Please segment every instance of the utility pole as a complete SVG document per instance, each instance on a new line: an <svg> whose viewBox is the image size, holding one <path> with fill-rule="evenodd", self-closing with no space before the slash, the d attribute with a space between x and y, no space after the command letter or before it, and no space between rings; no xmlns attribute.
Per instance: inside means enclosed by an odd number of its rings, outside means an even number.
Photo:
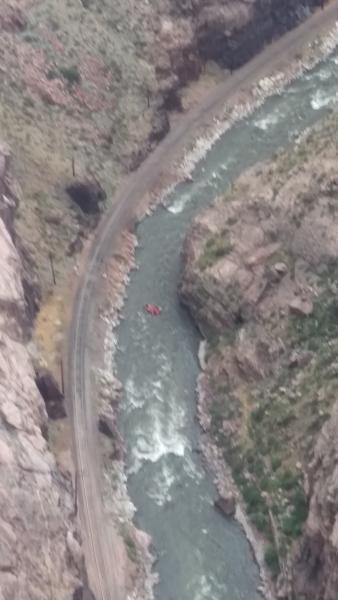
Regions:
<svg viewBox="0 0 338 600"><path fill-rule="evenodd" d="M75 480L74 499L74 516L77 516L78 508L77 500L78 484L78 473L79 472L75 471Z"/></svg>
<svg viewBox="0 0 338 600"><path fill-rule="evenodd" d="M72 160L72 172L74 178L76 174L75 167L75 159L73 155Z"/></svg>
<svg viewBox="0 0 338 600"><path fill-rule="evenodd" d="M64 396L65 391L64 380L64 372L63 365L63 361L61 358L60 363L60 367L61 383L61 387L62 395Z"/></svg>
<svg viewBox="0 0 338 600"><path fill-rule="evenodd" d="M52 278L54 286L56 285L56 279L54 267L53 258L53 253L51 252L50 251L49 256L51 268Z"/></svg>

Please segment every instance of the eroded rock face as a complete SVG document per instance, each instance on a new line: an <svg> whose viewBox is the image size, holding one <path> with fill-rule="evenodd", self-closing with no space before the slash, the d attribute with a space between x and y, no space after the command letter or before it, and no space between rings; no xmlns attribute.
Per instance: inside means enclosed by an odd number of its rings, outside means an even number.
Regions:
<svg viewBox="0 0 338 600"><path fill-rule="evenodd" d="M279 547L284 547L279 559L288 577L280 577L277 586L279 598L298 600L335 600L338 587L338 412L336 379L338 347L337 268L338 262L337 151L330 133L338 121L338 114L333 114L296 146L281 153L273 162L255 167L240 177L229 192L196 219L184 245L182 279L179 290L181 300L189 309L209 342L202 379L204 396L201 418L204 427L229 462L253 523L263 534L279 540L268 547L268 555L277 581ZM268 517L273 513L274 529Z"/></svg>
<svg viewBox="0 0 338 600"><path fill-rule="evenodd" d="M76 537L73 520L73 503L71 483L61 475L50 452L44 435L47 429L47 416L43 400L35 384L35 374L24 342L25 300L22 282L22 266L11 236L0 218L0 429L0 533L1 537L0 560L0 595L3 600L23 599L42 600L52 596L61 600L69 600L80 585L83 567L80 546L74 541Z"/></svg>
<svg viewBox="0 0 338 600"><path fill-rule="evenodd" d="M167 51L170 58L172 71L182 84L200 73L202 63L206 60L214 60L224 67L233 68L240 66L248 60L275 37L281 35L304 19L314 7L320 4L320 0L300 0L296 2L291 0L198 0L182 3L177 0L171 0L167 9L169 15L162 21L161 36L162 47ZM168 71L168 81L170 76Z"/></svg>

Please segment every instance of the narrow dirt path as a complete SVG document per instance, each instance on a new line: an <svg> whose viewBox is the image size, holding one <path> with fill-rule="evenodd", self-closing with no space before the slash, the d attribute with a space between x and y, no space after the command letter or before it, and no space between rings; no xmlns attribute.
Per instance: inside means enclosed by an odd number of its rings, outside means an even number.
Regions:
<svg viewBox="0 0 338 600"><path fill-rule="evenodd" d="M302 46L322 30L326 29L338 19L338 3L334 1L323 10L319 11L299 27L268 47L260 54L215 88L203 102L181 118L171 132L128 181L115 197L113 207L103 218L86 260L73 307L73 314L68 343L68 362L67 395L72 407L72 417L79 509L86 561L90 585L97 600L125 600L126 596L119 557L116 551L117 545L114 533L105 521L101 488L97 424L95 408L95 399L92 395L89 352L91 330L90 323L94 317L95 297L105 259L111 255L119 233L135 220L135 212L145 193L153 188L160 180L161 174L179 150L187 144L195 128L211 118L242 86L251 84L274 69L283 68Z"/></svg>

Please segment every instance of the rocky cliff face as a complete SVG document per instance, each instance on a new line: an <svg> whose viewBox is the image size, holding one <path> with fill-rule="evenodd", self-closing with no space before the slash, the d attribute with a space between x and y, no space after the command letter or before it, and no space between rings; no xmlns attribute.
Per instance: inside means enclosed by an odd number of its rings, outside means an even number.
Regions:
<svg viewBox="0 0 338 600"><path fill-rule="evenodd" d="M295 552L292 568L293 592L293 598L299 600L308 600L315 598L326 600L332 600L337 597L338 581L338 519L337 508L338 486L338 455L337 451L338 429L338 402L333 407L332 415L323 428L314 451L314 456L310 466L311 496L309 514L305 529L299 545Z"/></svg>
<svg viewBox="0 0 338 600"><path fill-rule="evenodd" d="M180 108L180 90L182 86L199 75L206 60L214 60L223 67L230 69L239 67L251 58L268 43L305 19L313 8L320 4L320 0L301 0L297 2L290 0L239 0L188 0L182 3L176 0L161 1L159 32L154 41L156 52L154 59L155 69L160 91L164 97L164 106L168 108Z"/></svg>
<svg viewBox="0 0 338 600"><path fill-rule="evenodd" d="M264 45L291 28L304 19L312 9L320 4L320 0L301 0L297 2L290 0L242 0L238 1L230 0L191 0L183 3L171 0L171 11L173 15L181 15L192 23L194 47L198 55L202 60L211 59L228 68L235 68L248 60L261 49Z"/></svg>
<svg viewBox="0 0 338 600"><path fill-rule="evenodd" d="M74 512L71 483L61 475L48 448L47 431L47 415L43 401L35 384L35 375L25 341L30 312L29 301L23 282L25 278L22 260L11 235L12 225L10 207L16 204L7 169L9 157L8 153L3 147L0 156L0 371L0 469L1 473L0 496L0 599L5 600L21 599L42 600L49 598L69 600L80 593L83 567L81 552L73 522Z"/></svg>
<svg viewBox="0 0 338 600"><path fill-rule="evenodd" d="M338 192L337 149L331 133L337 128L337 116L333 115L301 143L281 154L271 163L259 166L241 176L232 189L196 220L184 247L184 269L179 293L209 341L202 386L206 393L206 413L203 423L228 462L253 524L267 540L266 560L276 578L279 597L301 600L333 600L337 597L338 451L337 439L338 416L337 393L338 341L337 269L338 259Z"/></svg>
<svg viewBox="0 0 338 600"><path fill-rule="evenodd" d="M84 211L72 202L66 192L74 174L79 181L98 179L110 199L123 173L136 167L169 129L168 109L180 108L180 87L200 74L204 60L211 59L232 68L244 62L266 42L303 18L307 8L316 4L315 0L288 2L255 0L249 1L158 0L154 3L126 0L104 3L97 0L71 0L61 3L57 0L3 0L0 4L1 105L0 128L19 159L15 165L16 175L23 188L21 193L9 178L7 150L0 151L0 417L0 463L1 475L0 498L0 599L81 598L82 557L72 519L73 503L69 481L61 475L48 448L46 410L35 383L35 376L26 346L33 317L39 304L40 292L35 271L44 294L51 287L50 253L53 257L57 283L64 283L74 263L73 253L81 249L88 225ZM19 196L20 204L14 231L13 218Z"/></svg>

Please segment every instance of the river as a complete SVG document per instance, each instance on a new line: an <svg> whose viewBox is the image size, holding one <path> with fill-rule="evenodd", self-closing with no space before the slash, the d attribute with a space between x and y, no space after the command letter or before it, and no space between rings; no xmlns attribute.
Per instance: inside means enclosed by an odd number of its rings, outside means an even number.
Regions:
<svg viewBox="0 0 338 600"><path fill-rule="evenodd" d="M278 148L284 147L296 136L330 110L338 98L338 52L322 64L293 84L280 96L272 97L250 117L240 122L224 135L198 165L193 174L193 183L179 184L171 195L168 208L160 207L151 218L146 219L136 228L139 244L136 256L137 269L132 272L128 295L118 333L117 374L124 386L119 425L125 443L129 494L137 509L136 524L152 536L158 560L156 568L161 580L155 589L156 600L258 600L259 573L243 531L236 522L224 518L213 507L215 492L211 476L204 471L198 451L199 433L195 420L196 399L195 394L197 376L199 370L197 356L199 336L190 318L177 299L182 241L196 212L225 190L231 181L253 163L271 157ZM160 317L147 316L141 308L148 302L160 305L163 309Z"/></svg>

